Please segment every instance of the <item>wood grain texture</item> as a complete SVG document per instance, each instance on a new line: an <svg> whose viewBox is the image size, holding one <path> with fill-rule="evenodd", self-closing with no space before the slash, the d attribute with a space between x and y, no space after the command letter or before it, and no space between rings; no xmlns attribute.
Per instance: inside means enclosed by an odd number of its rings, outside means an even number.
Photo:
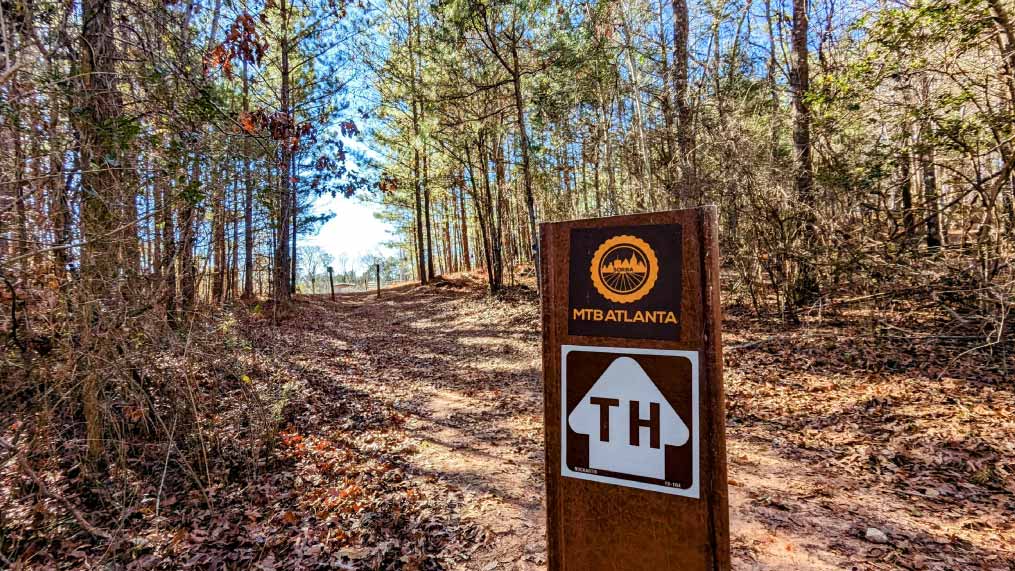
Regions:
<svg viewBox="0 0 1015 571"><path fill-rule="evenodd" d="M543 294L543 360L544 380L548 567L549 571L658 571L671 569L685 571L726 571L730 570L728 502L726 470L720 324L718 251L715 207L545 224L541 225L541 287ZM701 498L695 499L561 476L561 348L563 344L699 351L701 362L700 382ZM683 259L680 340L647 340L567 335L569 244L571 229L673 223L683 226Z"/></svg>

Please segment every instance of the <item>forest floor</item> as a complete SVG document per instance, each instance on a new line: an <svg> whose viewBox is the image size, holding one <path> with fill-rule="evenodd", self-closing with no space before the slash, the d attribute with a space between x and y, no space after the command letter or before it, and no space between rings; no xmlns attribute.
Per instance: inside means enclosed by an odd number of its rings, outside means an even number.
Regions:
<svg viewBox="0 0 1015 571"><path fill-rule="evenodd" d="M247 569L536 570L545 568L541 363L538 300L531 288L515 287L496 298L486 297L480 284L464 278L427 287L405 286L374 294L300 297L290 315L276 323L262 308L243 313L232 327L257 357L241 380L233 376L230 391L257 391L270 378L280 390L265 396L281 430L264 470L252 477L186 495L151 489L141 507L120 520L129 543L115 547L126 569ZM873 338L847 313L793 330L728 311L724 324L733 570L1015 570L1015 388L1000 370L959 360L929 339ZM26 568L85 568L112 551L91 546L79 534L21 554Z"/></svg>
<svg viewBox="0 0 1015 571"><path fill-rule="evenodd" d="M1000 372L961 366L926 342L908 340L892 346L871 343L843 322L791 332L728 316L725 325L729 469L734 570L1015 569L1015 391L1000 382ZM299 318L288 321L283 335L314 373L306 377L308 395L294 429L305 438L327 439L335 424L360 425L361 408L389 411L399 422L371 437L420 488L427 509L452 510L441 522L449 540L440 547L449 568L489 571L545 568L542 416L538 303L531 290L517 289L496 300L484 296L479 284L462 281L437 287L389 289L379 300L371 294L343 295L334 303L322 298L301 301ZM387 547L373 545L356 554L368 559Z"/></svg>

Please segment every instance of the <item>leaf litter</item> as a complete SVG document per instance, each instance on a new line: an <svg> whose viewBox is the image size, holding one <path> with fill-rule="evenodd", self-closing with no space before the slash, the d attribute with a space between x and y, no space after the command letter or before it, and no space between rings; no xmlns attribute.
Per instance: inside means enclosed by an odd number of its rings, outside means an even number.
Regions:
<svg viewBox="0 0 1015 571"><path fill-rule="evenodd" d="M300 298L288 318L273 324L264 311L243 313L237 326L244 340L234 363L212 356L195 375L200 383L235 381L222 397L246 390L270 405L271 423L251 423L252 412L225 406L206 431L228 431L221 444L224 455L255 455L256 474L219 480L202 490L186 486L171 469L164 495L147 488L141 506L120 518L122 541L108 546L77 533L65 522L44 529L30 510L3 508L8 524L22 521L21 535L39 537L14 566L20 569L84 569L116 552L114 569L536 570L546 568L543 492L542 398L538 298L531 288L517 287L490 299L475 280L462 278L427 287L408 286L373 294L344 294L334 303L325 296ZM861 342L849 322L788 331L732 313L725 318L727 419L733 560L735 570L1015 570L1015 400L1011 383L995 370L970 361L956 365L928 342L896 346ZM262 451L230 446L229 430L240 440L246 431L269 430L272 447ZM16 472L10 461L3 467L0 506L11 506ZM50 474L51 484L83 507L71 484ZM32 508L54 513L60 508L47 501Z"/></svg>

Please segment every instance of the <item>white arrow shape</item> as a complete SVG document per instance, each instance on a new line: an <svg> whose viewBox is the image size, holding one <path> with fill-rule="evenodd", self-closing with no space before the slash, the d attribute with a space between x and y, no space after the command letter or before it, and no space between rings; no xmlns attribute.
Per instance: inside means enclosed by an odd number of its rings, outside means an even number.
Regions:
<svg viewBox="0 0 1015 571"><path fill-rule="evenodd" d="M682 446L689 440L689 429L649 376L632 357L620 357L614 360L585 395L568 417L568 424L575 433L589 435L589 464L590 468L665 480L665 445Z"/></svg>

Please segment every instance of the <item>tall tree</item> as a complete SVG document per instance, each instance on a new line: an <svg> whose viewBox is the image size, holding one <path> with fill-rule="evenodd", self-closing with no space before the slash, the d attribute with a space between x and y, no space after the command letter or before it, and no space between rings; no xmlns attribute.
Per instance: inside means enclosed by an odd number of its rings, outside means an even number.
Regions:
<svg viewBox="0 0 1015 571"><path fill-rule="evenodd" d="M290 223L294 207L293 202L293 155L296 133L291 103L290 32L290 12L288 0L279 0L279 22L280 76L279 97L283 124L281 130L282 134L278 161L280 166L279 186L276 199L277 208L276 229L276 240L274 256L274 275L273 280L274 296L277 301L288 301L291 295Z"/></svg>
<svg viewBox="0 0 1015 571"><path fill-rule="evenodd" d="M249 136L244 136L243 143L243 171L244 193L243 211L244 223L244 281L242 298L249 300L253 297L254 278L254 264L253 187L251 160L251 152ZM245 58L242 64L242 109L243 117L248 117L250 112L249 84L250 80L247 60Z"/></svg>
<svg viewBox="0 0 1015 571"><path fill-rule="evenodd" d="M677 202L681 206L689 206L694 190L693 168L691 155L693 147L692 112L687 93L690 57L688 46L689 42L689 16L687 0L672 0L673 21L673 46L674 54L673 67L673 99L676 112L677 134L677 147L679 155L680 179Z"/></svg>
<svg viewBox="0 0 1015 571"><path fill-rule="evenodd" d="M800 233L803 245L798 261L798 275L794 293L794 302L799 305L810 302L818 294L813 257L813 250L816 240L813 163L811 140L811 115L807 97L810 86L808 35L809 23L809 0L793 0L792 55L792 65L790 73L790 85L793 107L794 181L795 194L801 211Z"/></svg>
<svg viewBox="0 0 1015 571"><path fill-rule="evenodd" d="M81 7L82 29L80 46L81 84L77 126L80 143L81 183L81 220L84 243L81 252L81 273L85 299L79 305L82 311L82 341L84 353L89 361L82 384L82 405L86 426L88 458L97 462L103 451L103 406L101 399L104 381L100 361L109 351L94 328L95 324L106 325L105 308L114 303L120 271L118 256L121 241L125 239L121 184L122 138L126 136L122 104L117 84L113 13L112 0L83 0Z"/></svg>

